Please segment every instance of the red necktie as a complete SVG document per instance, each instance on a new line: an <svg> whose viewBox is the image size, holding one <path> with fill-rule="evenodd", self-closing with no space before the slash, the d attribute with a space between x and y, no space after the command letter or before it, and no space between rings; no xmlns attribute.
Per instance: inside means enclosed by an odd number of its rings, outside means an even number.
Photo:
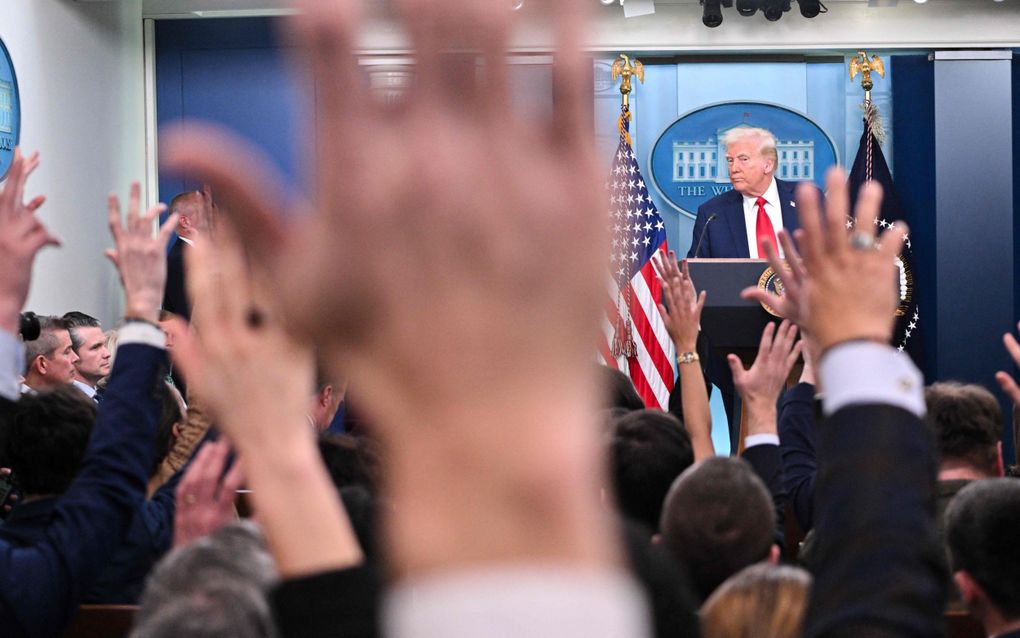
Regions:
<svg viewBox="0 0 1020 638"><path fill-rule="evenodd" d="M756 238L759 255L759 258L765 259L765 254L761 249L762 242L768 242L778 255L778 247L774 228L765 210L765 206L766 200L762 197L758 197L756 203L758 208L756 224Z"/></svg>

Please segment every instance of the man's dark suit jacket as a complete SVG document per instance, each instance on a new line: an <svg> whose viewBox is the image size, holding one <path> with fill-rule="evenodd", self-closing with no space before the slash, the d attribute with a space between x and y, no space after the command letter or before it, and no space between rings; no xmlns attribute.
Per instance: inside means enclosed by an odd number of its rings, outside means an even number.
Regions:
<svg viewBox="0 0 1020 638"><path fill-rule="evenodd" d="M888 405L872 404L846 407L819 423L817 493L814 516L816 535L813 561L815 578L805 622L804 636L922 637L943 635L947 584L944 551L936 541L934 522L936 465L931 452L931 435L922 420L910 412Z"/></svg>
<svg viewBox="0 0 1020 638"><path fill-rule="evenodd" d="M120 345L103 404L99 412L80 471L68 491L59 498L43 537L34 543L22 544L0 540L0 633L5 637L60 635L88 587L108 564L145 496L148 476L152 468L153 441L160 408L155 391L167 371L165 350L137 343ZM0 413L8 411L12 404L6 402L0 409Z"/></svg>
<svg viewBox="0 0 1020 638"><path fill-rule="evenodd" d="M744 217L743 196L734 189L714 197L700 206L697 213L688 258L750 258L750 252L747 244L746 225ZM789 233L799 227L794 200L796 183L777 180L776 183L781 206L783 226ZM712 223L706 223L714 215Z"/></svg>
<svg viewBox="0 0 1020 638"><path fill-rule="evenodd" d="M186 292L184 256L187 244L178 237L175 241L167 257L167 276L162 307L165 310L181 316L190 321L191 309Z"/></svg>

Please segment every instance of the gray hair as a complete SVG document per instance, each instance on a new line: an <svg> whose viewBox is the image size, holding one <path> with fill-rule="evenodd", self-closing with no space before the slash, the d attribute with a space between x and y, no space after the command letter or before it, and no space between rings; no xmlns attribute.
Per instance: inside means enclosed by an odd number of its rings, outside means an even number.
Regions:
<svg viewBox="0 0 1020 638"><path fill-rule="evenodd" d="M777 139L773 133L767 129L743 126L739 126L727 131L723 137L723 145L727 147L732 144L737 142L754 140L759 142L759 149L762 154L771 157L776 165L778 164Z"/></svg>
<svg viewBox="0 0 1020 638"><path fill-rule="evenodd" d="M25 342L25 368L22 374L28 374L32 367L37 357L42 356L51 360L59 344L58 332L63 331L70 331L66 321L56 316L39 316L40 334L37 339Z"/></svg>
<svg viewBox="0 0 1020 638"><path fill-rule="evenodd" d="M130 638L160 638L184 635L202 638L275 638L276 631L266 593L279 577L260 528L250 521L238 521L224 526L213 534L171 552L155 568L148 578Z"/></svg>

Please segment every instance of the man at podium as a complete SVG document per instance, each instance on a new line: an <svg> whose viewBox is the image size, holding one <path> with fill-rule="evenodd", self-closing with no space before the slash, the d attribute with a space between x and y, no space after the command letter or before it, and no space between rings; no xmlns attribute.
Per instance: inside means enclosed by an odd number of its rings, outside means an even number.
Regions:
<svg viewBox="0 0 1020 638"><path fill-rule="evenodd" d="M729 175L733 190L718 195L698 207L688 258L765 258L759 251L760 242L767 241L779 250L777 239L778 231L784 228L791 233L798 226L795 205L795 183L778 180L773 176L778 163L777 140L774 134L766 129L738 126L727 132L723 138ZM698 348L707 378L720 389L730 426L731 452L738 448L739 418L733 402L735 396L731 372L725 358L715 353L705 339L700 339Z"/></svg>

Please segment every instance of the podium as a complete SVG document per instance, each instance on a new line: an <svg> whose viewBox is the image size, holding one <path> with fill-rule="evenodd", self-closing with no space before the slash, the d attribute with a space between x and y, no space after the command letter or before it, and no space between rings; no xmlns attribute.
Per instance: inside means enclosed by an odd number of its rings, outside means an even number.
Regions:
<svg viewBox="0 0 1020 638"><path fill-rule="evenodd" d="M750 286L757 286L762 276L769 268L767 260L743 259L688 259L689 271L697 292L708 291L701 319L702 331L714 350L724 355L733 353L749 364L754 360L760 342L762 331L768 322L778 322L778 318L768 313L757 301L741 299L740 292Z"/></svg>
<svg viewBox="0 0 1020 638"><path fill-rule="evenodd" d="M770 322L780 322L779 318L766 312L758 301L741 299L740 292L750 286L757 286L770 267L766 260L746 259L691 259L687 260L691 277L697 292L708 291L701 318L701 338L699 342L699 354L702 358L706 376L723 391L725 402L727 386L732 389L732 379L726 359L727 354L736 354L748 368L756 357L763 329ZM743 448L746 417L739 398L734 389L732 403L727 411L734 418L729 425L731 453L735 455ZM799 376L799 366L795 366L794 373Z"/></svg>

